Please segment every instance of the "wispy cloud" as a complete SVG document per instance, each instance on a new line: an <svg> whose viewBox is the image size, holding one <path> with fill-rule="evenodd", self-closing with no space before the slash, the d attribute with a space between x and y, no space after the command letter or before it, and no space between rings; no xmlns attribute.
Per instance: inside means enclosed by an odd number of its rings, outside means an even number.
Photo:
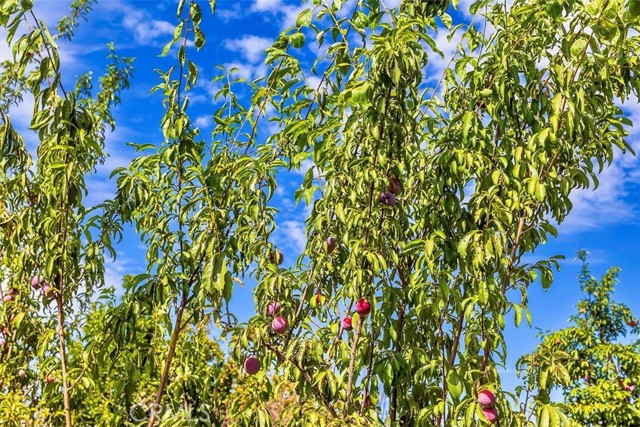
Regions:
<svg viewBox="0 0 640 427"><path fill-rule="evenodd" d="M211 115L204 115L197 117L194 121L194 123L197 127L202 128L206 128L210 127L213 123L213 119Z"/></svg>
<svg viewBox="0 0 640 427"><path fill-rule="evenodd" d="M265 11L272 12L282 7L283 3L282 0L255 0L251 8L252 11L265 12Z"/></svg>
<svg viewBox="0 0 640 427"><path fill-rule="evenodd" d="M140 45L156 45L161 44L167 41L172 37L175 27L173 23L163 20L155 19L153 15L148 11L143 9L139 9L123 1L115 0L98 4L107 13L113 14L118 17L122 26L131 33L136 43Z"/></svg>
<svg viewBox="0 0 640 427"><path fill-rule="evenodd" d="M123 251L119 251L118 258L114 261L105 263L105 271L104 275L105 285L114 287L116 296L122 296L124 293L123 283L124 275L131 274L138 274L144 271L145 267L144 262L140 265L137 265L134 259L128 257Z"/></svg>
<svg viewBox="0 0 640 427"><path fill-rule="evenodd" d="M266 75L266 68L263 64L253 65L249 63L245 63L237 61L233 61L224 64L225 68L229 71L233 70L233 76L238 77L251 81L262 76Z"/></svg>
<svg viewBox="0 0 640 427"><path fill-rule="evenodd" d="M245 13L245 9L241 7L240 3L236 2L232 6L229 10L229 8L218 7L216 10L216 16L220 18L224 22L229 22L229 21L243 17ZM222 4L225 5L225 3Z"/></svg>
<svg viewBox="0 0 640 427"><path fill-rule="evenodd" d="M309 4L300 6L296 6L287 4L281 0L254 0L250 10L253 12L258 12L267 13L272 15L281 17L280 26L282 28L288 28L294 26L299 15L304 9L311 7Z"/></svg>
<svg viewBox="0 0 640 427"><path fill-rule="evenodd" d="M305 230L305 226L304 222L297 220L288 220L277 224L275 235L275 239L278 246L285 248L289 248L293 250L297 253L299 253L303 251L306 245L307 240Z"/></svg>
<svg viewBox="0 0 640 427"><path fill-rule="evenodd" d="M273 44L273 40L271 39L247 34L239 39L228 39L223 42L225 48L231 51L239 51L245 59L252 63L258 62L263 58L265 50Z"/></svg>
<svg viewBox="0 0 640 427"><path fill-rule="evenodd" d="M595 189L580 189L573 192L570 197L573 204L573 209L560 227L563 233L577 233L589 231L624 222L634 220L636 216L635 211L637 207L630 202L627 197L629 193L627 186L630 175L621 165L621 161L617 161L599 175L599 187Z"/></svg>

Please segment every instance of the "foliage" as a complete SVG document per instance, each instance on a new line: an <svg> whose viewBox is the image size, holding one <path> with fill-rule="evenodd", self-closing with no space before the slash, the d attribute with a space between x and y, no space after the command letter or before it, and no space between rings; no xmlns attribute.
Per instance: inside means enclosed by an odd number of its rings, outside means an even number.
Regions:
<svg viewBox="0 0 640 427"><path fill-rule="evenodd" d="M74 0L71 15L60 22L56 37L32 14L30 1L9 0L0 6L0 18L14 55L2 71L0 146L1 262L10 289L20 290L16 300L1 305L0 324L7 325L7 345L0 350L0 421L74 425L313 425L468 426L487 423L475 398L480 388L496 390L500 426L567 425L561 406L548 402L550 388L565 381L564 354L535 356L521 363L525 384L515 395L502 390L498 368L506 364L507 346L502 333L507 317L530 322L526 289L539 278L545 289L551 284L556 257L530 265L521 259L557 233L552 222L561 223L572 208L569 196L576 189L598 186L597 175L614 160L614 153L630 151L625 127L631 124L614 102L640 90L638 16L620 0L567 1L520 0L507 10L504 2L479 0L470 5L474 23L454 25L445 1L419 3L406 1L393 10L376 0L349 3L313 1L266 52L267 75L248 84L223 68L214 81L221 83L212 138L206 139L189 119L189 97L198 80L198 68L188 55L206 44L201 4L194 0L178 2L176 30L161 54L177 53L176 66L159 73L157 92L166 111L159 124L164 140L155 144L134 144L139 153L129 166L112 171L118 186L116 197L91 209L85 205L86 178L104 158L104 130L115 124L111 111L132 75L131 60L111 54L112 63L94 94L89 74L79 78L73 90L63 88L55 38L70 38L94 2ZM291 269L280 267L272 241L276 211L271 201L280 171L300 168L309 159L313 162L294 198L309 205L306 246ZM113 299L103 281L105 256L116 256L114 244L131 223L147 248L147 272L125 278L123 299ZM32 127L38 133L37 164L4 109L20 101L25 92L36 99ZM427 65L439 52L437 31L462 40L435 87L424 73ZM235 286L253 282L258 314L243 325L228 309ZM42 274L55 287L55 299L40 302L28 285L33 274ZM273 332L266 304L278 301L289 327L283 335ZM263 371L251 379L239 376L238 365L250 354L260 357ZM308 64L301 50L312 36L328 53ZM211 324L227 339L233 361L226 361L210 335ZM355 301L366 297L373 307L368 315L354 314ZM353 313L353 331L343 330L341 318ZM36 28L13 40L26 23ZM14 375L21 366L29 371L26 378ZM476 19L486 19L483 32L474 25ZM329 250L326 239L336 238L336 250ZM309 87L312 75L321 83Z"/></svg>
<svg viewBox="0 0 640 427"><path fill-rule="evenodd" d="M624 344L620 339L626 336L629 329L636 337L639 330L637 320L625 305L612 301L612 296L619 272L617 267L610 268L599 281L591 275L586 251L579 251L578 257L582 262L582 268L578 277L582 291L586 293L586 298L577 303L578 313L570 318L572 325L567 328L544 334L539 353L543 350L561 352L567 355L563 368L566 378L562 385L567 411L576 426L637 426L640 422L640 403L638 383L640 376L640 340Z"/></svg>

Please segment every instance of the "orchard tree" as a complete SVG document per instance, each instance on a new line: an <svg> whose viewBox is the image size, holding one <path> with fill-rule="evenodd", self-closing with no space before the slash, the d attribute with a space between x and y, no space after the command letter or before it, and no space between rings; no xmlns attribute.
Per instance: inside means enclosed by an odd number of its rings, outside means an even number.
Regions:
<svg viewBox="0 0 640 427"><path fill-rule="evenodd" d="M615 150L629 151L624 124L630 124L614 102L638 91L638 20L621 1L516 1L509 10L504 2L475 1L469 12L484 17L491 32L478 31L474 25L453 26L442 2L402 2L398 10L388 10L378 1L359 2L343 12L343 2L317 3L301 13L295 26L266 51L271 71L291 89L273 100L281 129L266 141L295 169L307 158L316 165L308 171L296 198L313 206L307 224L307 246L294 269L260 268L255 293L258 316L232 330L236 358L249 349L262 353L262 367L274 367L296 382L301 401L291 425L360 425L471 426L479 422L521 426L552 418L554 426L567 421L546 398L549 390L538 390L527 408L512 410L518 396L502 391L497 367L505 364L507 347L502 332L508 315L518 324L527 316L527 288L538 276L545 288L551 284L554 258L529 265L520 260L557 231L551 222L562 223L572 207L569 197L574 189L597 186L597 173L613 161ZM434 88L425 79L425 67L438 48L434 31L462 32L462 42ZM320 77L320 86L310 89L306 83L308 75L296 53L310 34L328 53L314 62L311 71ZM525 365L528 377L550 376L536 367ZM477 394L487 389L497 397L481 405ZM270 316L268 305L276 301L282 309L277 317Z"/></svg>
<svg viewBox="0 0 640 427"><path fill-rule="evenodd" d="M6 40L13 57L2 64L0 98L0 272L2 276L0 321L3 344L0 348L0 420L23 426L25 420L37 418L41 424L73 425L71 390L79 371L70 363L68 343L83 320L91 295L99 293L103 283L105 251L112 251L110 234L119 231L121 225L111 224L82 202L87 193L86 178L105 160L104 143L105 133L116 125L110 111L118 103L132 73L132 60L118 57L110 46L110 62L96 89L89 73L81 75L72 86L63 79L56 40L72 39L77 26L91 9L91 0L74 0L70 15L59 22L55 34L33 13L31 0L8 1L0 5L0 23L6 32ZM22 101L26 91L33 100L31 127L37 138L37 149L29 151L23 137L13 127L10 107Z"/></svg>
<svg viewBox="0 0 640 427"><path fill-rule="evenodd" d="M568 378L566 385L562 387L568 414L576 426L640 426L640 340L631 341L628 345L620 341L629 331L638 338L638 320L624 304L613 302L612 297L618 278L619 269L615 267L610 269L598 280L592 276L587 259L587 252L583 250L578 253L578 257L582 262L582 268L578 277L581 289L587 296L577 304L578 313L570 318L572 325L568 328L544 334L541 347L548 346L565 353L569 356L564 363Z"/></svg>

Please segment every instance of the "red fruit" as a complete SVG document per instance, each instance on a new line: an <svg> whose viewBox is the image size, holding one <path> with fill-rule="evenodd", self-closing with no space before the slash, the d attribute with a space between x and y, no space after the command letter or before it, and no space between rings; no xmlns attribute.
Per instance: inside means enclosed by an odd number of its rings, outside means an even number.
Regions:
<svg viewBox="0 0 640 427"><path fill-rule="evenodd" d="M498 414L496 409L492 407L490 408L484 408L483 407L482 412L487 421L491 424L492 424L498 420Z"/></svg>
<svg viewBox="0 0 640 427"><path fill-rule="evenodd" d="M369 394L367 394L369 393L365 394L363 401L363 406L366 407L370 407L372 404L371 398Z"/></svg>
<svg viewBox="0 0 640 427"><path fill-rule="evenodd" d="M632 319L627 322L628 326L632 327L633 328L637 326L638 326L638 320L636 319Z"/></svg>
<svg viewBox="0 0 640 427"><path fill-rule="evenodd" d="M51 298L55 295L55 291L53 287L52 287L47 283L46 283L42 286L41 290L42 294L47 298Z"/></svg>
<svg viewBox="0 0 640 427"><path fill-rule="evenodd" d="M335 249L337 245L337 241L336 241L335 237L331 236L327 238L326 242L327 250L328 254L331 254Z"/></svg>
<svg viewBox="0 0 640 427"><path fill-rule="evenodd" d="M261 365L260 361L258 358L251 356L246 359L244 363L244 367L247 374L251 375L255 375L256 374L260 371Z"/></svg>
<svg viewBox="0 0 640 427"><path fill-rule="evenodd" d="M271 317L277 314L281 311L281 306L279 302L270 302L267 307L267 315Z"/></svg>
<svg viewBox="0 0 640 427"><path fill-rule="evenodd" d="M482 390L478 395L477 401L479 405L483 408L491 408L495 405L496 401L496 395L490 390Z"/></svg>
<svg viewBox="0 0 640 427"><path fill-rule="evenodd" d="M269 254L269 259L271 263L279 265L283 262L283 253L278 249L273 249Z"/></svg>
<svg viewBox="0 0 640 427"><path fill-rule="evenodd" d="M360 316L365 316L369 314L371 310L371 306L369 301L368 300L364 298L360 298L356 303L355 310Z"/></svg>
<svg viewBox="0 0 640 427"><path fill-rule="evenodd" d="M45 377L45 381L48 385L49 384L56 382L56 380L53 376L49 375L47 375L46 379Z"/></svg>
<svg viewBox="0 0 640 427"><path fill-rule="evenodd" d="M384 204L384 205L392 207L396 205L397 201L395 194L391 192L386 192L381 195L379 199L380 203Z"/></svg>
<svg viewBox="0 0 640 427"><path fill-rule="evenodd" d="M30 283L32 287L34 290L38 290L46 283L44 277L42 276L37 276L37 275L32 277Z"/></svg>
<svg viewBox="0 0 640 427"><path fill-rule="evenodd" d="M274 331L278 334L282 334L283 333L287 330L288 324L287 320L283 317L282 316L278 316L272 320L271 326Z"/></svg>
<svg viewBox="0 0 640 427"><path fill-rule="evenodd" d="M392 175L389 180L389 184L388 191L389 193L393 193L394 195L400 193L402 189L402 185L400 181L396 176Z"/></svg>
<svg viewBox="0 0 640 427"><path fill-rule="evenodd" d="M344 317L341 324L343 329L347 331L349 331L353 329L352 321L352 317L348 316Z"/></svg>
<svg viewBox="0 0 640 427"><path fill-rule="evenodd" d="M6 302L14 301L15 299L14 295L9 293L8 293L4 295L2 299L3 303L8 303Z"/></svg>
<svg viewBox="0 0 640 427"><path fill-rule="evenodd" d="M626 385L625 388L625 390L631 393L632 392L635 390L635 386L633 385Z"/></svg>

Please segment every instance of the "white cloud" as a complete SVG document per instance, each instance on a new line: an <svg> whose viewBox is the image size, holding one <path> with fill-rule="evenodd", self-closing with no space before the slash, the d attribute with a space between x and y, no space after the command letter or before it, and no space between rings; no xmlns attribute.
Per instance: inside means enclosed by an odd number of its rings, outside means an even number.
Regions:
<svg viewBox="0 0 640 427"><path fill-rule="evenodd" d="M211 115L203 115L197 117L194 122L195 125L200 128L206 128L210 127L213 123L213 119Z"/></svg>
<svg viewBox="0 0 640 427"><path fill-rule="evenodd" d="M273 12L282 7L282 0L255 0L251 8L252 11L262 12L269 11Z"/></svg>
<svg viewBox="0 0 640 427"><path fill-rule="evenodd" d="M316 76L312 75L306 77L307 82L308 86L309 87L314 90L317 90L320 86L322 79Z"/></svg>
<svg viewBox="0 0 640 427"><path fill-rule="evenodd" d="M175 25L167 21L155 19L151 13L146 10L139 9L132 6L123 1L117 0L110 0L112 1L99 3L98 6L105 13L121 17L121 25L126 29L130 31L134 38L135 42L141 45L152 45L161 44L168 41L173 35Z"/></svg>
<svg viewBox="0 0 640 427"><path fill-rule="evenodd" d="M133 259L127 257L123 251L118 251L118 257L115 261L109 262L105 262L105 268L104 277L105 285L114 287L114 292L117 297L124 294L123 280L125 275L130 274L138 274L144 271L145 265L139 265L137 266Z"/></svg>
<svg viewBox="0 0 640 427"><path fill-rule="evenodd" d="M215 96L223 87L218 83L208 79L202 78L198 80L197 85L198 88L202 88L207 94L210 100L214 101L213 100Z"/></svg>
<svg viewBox="0 0 640 427"><path fill-rule="evenodd" d="M569 197L575 206L561 227L562 231L575 233L602 228L611 225L632 221L637 221L638 213L638 205L631 201L629 191L632 185L640 183L640 159L628 153L623 155L620 149L614 149L615 159L612 165L605 169L599 176L599 187L594 190L577 190ZM630 134L627 140L636 152L640 152L640 105L636 96L632 96L623 103L617 102L627 117L636 125L628 130Z"/></svg>
<svg viewBox="0 0 640 427"><path fill-rule="evenodd" d="M599 175L599 187L595 189L584 189L576 190L569 196L574 207L560 228L564 233L576 233L598 229L611 225L635 219L634 207L626 201L628 191L625 185L628 181L628 175L618 160Z"/></svg>
<svg viewBox="0 0 640 427"><path fill-rule="evenodd" d="M273 44L273 40L253 35L246 34L240 39L228 39L223 42L225 48L231 51L240 51L244 58L250 62L255 63L260 61L264 55L264 51Z"/></svg>
<svg viewBox="0 0 640 427"><path fill-rule="evenodd" d="M297 19L302 10L310 7L310 5L295 6L284 4L283 0L254 0L250 10L253 12L259 12L268 13L275 16L282 15L282 20L280 24L281 28L288 28L294 26Z"/></svg>
<svg viewBox="0 0 640 427"><path fill-rule="evenodd" d="M232 75L232 78L238 78L238 77L246 79L247 81L251 81L254 79L265 75L266 71L266 67L262 64L256 65L255 66L248 63L244 63L236 61L225 63L224 65L228 72L235 68L236 69Z"/></svg>
<svg viewBox="0 0 640 427"><path fill-rule="evenodd" d="M167 21L164 21L152 19L146 11L135 10L131 8L129 12L124 15L122 23L124 27L132 31L135 39L140 44L153 44L157 38L164 36L170 37L174 31L174 25Z"/></svg>
<svg viewBox="0 0 640 427"><path fill-rule="evenodd" d="M311 159L307 159L307 160L302 161L300 165L300 169L297 171L294 172L301 175L305 175L310 168L315 167L315 163Z"/></svg>
<svg viewBox="0 0 640 427"><path fill-rule="evenodd" d="M88 195L84 202L88 205L94 206L103 202L108 199L112 199L115 197L116 189L116 183L113 181L108 181L101 179L92 177L86 181Z"/></svg>
<svg viewBox="0 0 640 427"><path fill-rule="evenodd" d="M302 221L292 220L288 220L278 224L276 228L276 241L278 242L278 246L291 248L298 252L302 252L306 246L307 240L305 230L305 226Z"/></svg>
<svg viewBox="0 0 640 427"><path fill-rule="evenodd" d="M216 16L224 22L228 22L231 20L240 18L245 14L243 13L244 9L240 7L240 3L234 3L231 9L227 9L218 7L216 10Z"/></svg>

